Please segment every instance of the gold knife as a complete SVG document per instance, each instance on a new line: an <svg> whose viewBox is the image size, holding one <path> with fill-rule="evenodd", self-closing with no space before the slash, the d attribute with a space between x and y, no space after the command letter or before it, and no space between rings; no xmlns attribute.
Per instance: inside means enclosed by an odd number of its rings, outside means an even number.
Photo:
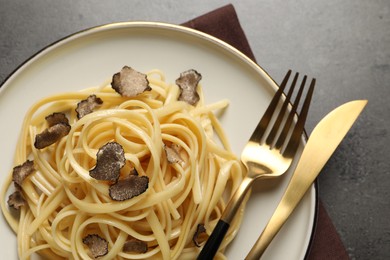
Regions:
<svg viewBox="0 0 390 260"><path fill-rule="evenodd" d="M260 236L245 259L250 260L260 259L267 247L290 215L320 172L323 167L347 133L367 103L367 100L355 100L347 103L336 108L323 118L313 130L305 146L300 158L297 166L282 198L277 208Z"/></svg>

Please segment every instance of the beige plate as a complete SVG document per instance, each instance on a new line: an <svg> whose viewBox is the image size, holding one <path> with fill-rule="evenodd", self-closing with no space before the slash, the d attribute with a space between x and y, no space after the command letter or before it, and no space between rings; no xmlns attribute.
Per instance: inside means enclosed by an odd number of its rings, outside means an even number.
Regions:
<svg viewBox="0 0 390 260"><path fill-rule="evenodd" d="M207 103L226 98L230 100L231 104L221 119L235 152L239 155L243 147L275 92L276 86L272 79L259 67L238 51L226 44L210 36L179 26L150 22L131 22L113 24L97 27L74 34L44 49L25 63L8 78L0 90L0 141L2 149L0 160L1 184L5 174L13 167L12 159L19 129L26 110L36 101L44 96L69 90L76 90L100 84L124 65L129 65L140 71L148 71L155 68L162 69L166 73L168 82L173 82L182 71L193 68L199 71L203 76L202 83ZM291 173L279 180L257 185L249 202L242 227L236 239L227 252L229 259L243 259L260 233L276 206ZM313 185L299 207L271 245L264 259L303 259L308 247L311 237L315 213L316 193ZM4 259L16 259L16 238L1 216L0 218L0 240L4 249L1 254Z"/></svg>

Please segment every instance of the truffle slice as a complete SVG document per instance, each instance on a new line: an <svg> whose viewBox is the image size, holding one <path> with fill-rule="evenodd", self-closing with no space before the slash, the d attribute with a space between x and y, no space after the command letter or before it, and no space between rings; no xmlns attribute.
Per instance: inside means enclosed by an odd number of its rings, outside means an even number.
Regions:
<svg viewBox="0 0 390 260"><path fill-rule="evenodd" d="M148 250L148 246L146 242L135 239L131 239L127 241L126 241L123 247L123 251L126 252L144 253L146 253Z"/></svg>
<svg viewBox="0 0 390 260"><path fill-rule="evenodd" d="M183 161L183 160L180 155L180 146L176 144L173 144L169 145L164 145L164 148L168 162L172 164L173 163L182 163Z"/></svg>
<svg viewBox="0 0 390 260"><path fill-rule="evenodd" d="M65 114L60 112L57 112L45 117L46 120L49 126L50 127L51 127L57 124L61 123L65 124L69 124L68 118L67 118Z"/></svg>
<svg viewBox="0 0 390 260"><path fill-rule="evenodd" d="M21 206L27 205L26 204L26 202L21 191L18 189L10 195L7 202L9 206L9 207L13 207L14 209L19 210Z"/></svg>
<svg viewBox="0 0 390 260"><path fill-rule="evenodd" d="M34 166L34 162L29 160L28 160L22 164L17 166L13 168L13 172L12 179L14 182L15 183L20 186L22 185L22 183L26 177L35 171Z"/></svg>
<svg viewBox="0 0 390 260"><path fill-rule="evenodd" d="M138 176L139 175L138 172L134 166L130 171L129 173L130 175L134 175Z"/></svg>
<svg viewBox="0 0 390 260"><path fill-rule="evenodd" d="M85 245L87 245L90 251L90 252L94 258L100 257L106 255L108 252L108 242L103 238L96 234L90 234L85 237L82 240Z"/></svg>
<svg viewBox="0 0 390 260"><path fill-rule="evenodd" d="M149 182L149 178L146 176L129 175L129 176L125 178L120 180L116 183L110 186L109 190L109 194L112 199L116 201L122 201L130 199L143 193L147 190Z"/></svg>
<svg viewBox="0 0 390 260"><path fill-rule="evenodd" d="M58 123L46 129L41 133L36 135L36 136L34 144L35 148L40 149L42 149L52 144L53 144L68 134L71 128L72 127L68 124L64 123Z"/></svg>
<svg viewBox="0 0 390 260"><path fill-rule="evenodd" d="M103 101L95 95L89 95L88 98L81 101L77 104L76 113L77 111L77 118L79 119L83 117L88 114L92 113L94 109L104 103L103 102Z"/></svg>
<svg viewBox="0 0 390 260"><path fill-rule="evenodd" d="M141 73L128 66L124 66L121 71L113 75L111 84L113 89L120 94L125 97L133 97L146 91L151 90L148 79L146 74Z"/></svg>
<svg viewBox="0 0 390 260"><path fill-rule="evenodd" d="M200 98L199 95L196 90L199 82L202 78L201 74L196 71L196 70L191 69L181 73L179 78L176 81L176 83L179 87L181 91L180 96L179 94L178 100L187 102L188 104L192 105L196 105Z"/></svg>
<svg viewBox="0 0 390 260"><path fill-rule="evenodd" d="M206 232L206 230L203 224L198 224L197 227L197 229L193 237L193 241L196 246L198 247L202 246L201 245L198 240L199 240L200 235Z"/></svg>
<svg viewBox="0 0 390 260"><path fill-rule="evenodd" d="M113 142L109 142L100 148L97 153L97 160L96 165L90 172L90 176L98 180L117 181L119 177L120 173L120 169L124 166L126 161L124 151L122 147L119 143Z"/></svg>

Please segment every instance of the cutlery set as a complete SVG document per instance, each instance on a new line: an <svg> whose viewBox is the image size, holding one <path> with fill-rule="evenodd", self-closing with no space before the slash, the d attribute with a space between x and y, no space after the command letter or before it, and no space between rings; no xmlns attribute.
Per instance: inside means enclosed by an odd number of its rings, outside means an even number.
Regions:
<svg viewBox="0 0 390 260"><path fill-rule="evenodd" d="M357 100L346 103L338 107L325 116L316 126L307 140L302 153L298 154L297 149L301 141L312 95L316 81L312 79L300 112L297 113L299 105L308 76L303 77L298 91L293 102L291 100L300 74L296 73L287 94L283 95L291 74L291 70L289 70L283 80L265 112L241 154L241 160L247 169L247 175L232 197L213 231L203 247L197 259L202 260L213 259L229 228L230 224L245 196L255 181L260 179L275 178L282 175L288 171L294 159L299 159L289 183L273 215L245 259L250 260L260 259L266 249L305 194L337 147L345 136L367 103L367 100Z"/></svg>

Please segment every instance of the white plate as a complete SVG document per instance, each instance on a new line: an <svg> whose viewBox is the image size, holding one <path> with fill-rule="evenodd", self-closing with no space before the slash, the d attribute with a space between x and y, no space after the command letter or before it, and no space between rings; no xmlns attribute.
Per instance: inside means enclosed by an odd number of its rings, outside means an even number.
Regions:
<svg viewBox="0 0 390 260"><path fill-rule="evenodd" d="M70 36L48 47L30 59L8 78L0 90L0 119L1 125L0 134L1 154L0 161L0 186L12 166L13 156L19 130L26 111L34 102L45 96L69 90L78 90L99 84L121 69L122 65L129 65L140 71L148 71L155 68L161 69L166 73L167 81L173 82L183 70L194 68L203 75L202 83L207 103L226 98L232 102L221 120L235 152L239 154L275 92L276 84L262 69L241 53L227 44L208 35L179 26L150 22L130 22L124 23L112 24L91 29ZM256 185L247 207L242 227L227 253L229 259L243 259L261 232L276 206L289 179L290 173L275 181L264 181ZM266 252L264 259L303 259L310 243L315 214L316 192L313 186ZM0 218L0 241L2 241L2 258L7 259L17 259L16 237L1 216Z"/></svg>

